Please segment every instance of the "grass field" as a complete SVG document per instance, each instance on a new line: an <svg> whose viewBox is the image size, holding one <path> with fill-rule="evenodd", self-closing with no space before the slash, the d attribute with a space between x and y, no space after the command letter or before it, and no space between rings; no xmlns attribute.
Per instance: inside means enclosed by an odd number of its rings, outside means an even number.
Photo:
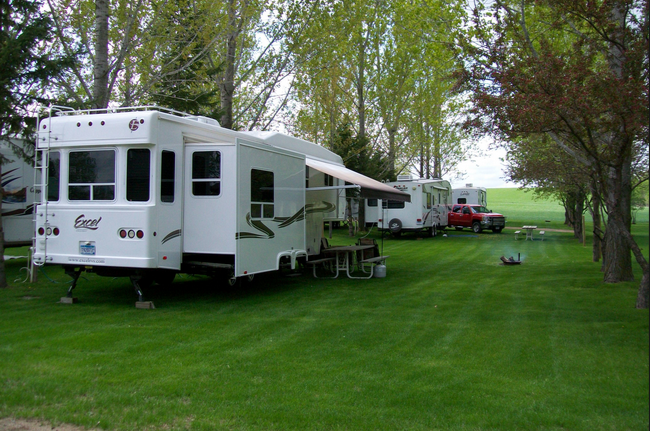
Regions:
<svg viewBox="0 0 650 431"><path fill-rule="evenodd" d="M156 304L157 310L134 309L135 296L128 280L83 275L75 292L80 302L72 306L56 303L66 292L68 277L53 267L34 284L13 281L24 277L24 260L7 261L9 289L0 289L0 417L35 418L54 424L64 423L109 430L647 430L649 423L649 311L634 309L638 283L603 284L600 264L590 262L591 247L580 244L570 233L547 232L544 241L515 241L511 230L501 234L448 231L448 237L420 238L405 234L399 241L371 232L389 256L386 278L367 280L315 280L308 273L295 277L275 273L261 276L236 292L206 277L179 276L170 288L151 288L144 294ZM563 228L563 211L556 203L531 201L530 195L513 189L488 190L489 208L507 214L509 226L531 223ZM648 214L632 230L648 258ZM509 267L500 265L499 256L521 256L523 264ZM332 244L353 244L342 229L335 231Z"/></svg>

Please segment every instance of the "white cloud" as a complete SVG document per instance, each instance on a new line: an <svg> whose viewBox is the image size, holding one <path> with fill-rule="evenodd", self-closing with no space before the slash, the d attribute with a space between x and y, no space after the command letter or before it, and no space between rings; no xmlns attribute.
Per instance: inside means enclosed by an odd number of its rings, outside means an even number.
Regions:
<svg viewBox="0 0 650 431"><path fill-rule="evenodd" d="M506 182L506 174L504 173L505 165L500 159L505 157L506 153L504 149L498 149L490 150L484 147L484 155L481 157L476 157L469 161L465 161L459 165L459 170L466 173L464 179L452 181L452 188L459 187L463 187L468 183L472 183L474 187L496 188L517 187L518 183Z"/></svg>

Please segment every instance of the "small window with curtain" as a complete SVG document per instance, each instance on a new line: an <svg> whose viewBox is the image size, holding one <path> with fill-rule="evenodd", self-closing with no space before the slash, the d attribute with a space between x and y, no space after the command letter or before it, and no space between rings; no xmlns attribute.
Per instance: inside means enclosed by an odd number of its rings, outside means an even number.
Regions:
<svg viewBox="0 0 650 431"><path fill-rule="evenodd" d="M274 176L273 172L255 169L251 169L251 217L258 219L268 219L274 217Z"/></svg>
<svg viewBox="0 0 650 431"><path fill-rule="evenodd" d="M149 200L150 192L150 149L129 149L127 152L127 167L126 190L126 200L132 202L145 202Z"/></svg>
<svg viewBox="0 0 650 431"><path fill-rule="evenodd" d="M57 150L57 152L49 152L48 171L47 196L47 200L51 202L59 201L60 189L60 154Z"/></svg>
<svg viewBox="0 0 650 431"><path fill-rule="evenodd" d="M220 196L221 174L221 169L220 165L221 159L221 153L217 151L198 151L193 153L192 160L192 192L194 196Z"/></svg>
<svg viewBox="0 0 650 431"><path fill-rule="evenodd" d="M170 203L174 203L175 193L175 153L171 151L162 151L161 160L161 182L160 189L161 197L160 195L161 202Z"/></svg>

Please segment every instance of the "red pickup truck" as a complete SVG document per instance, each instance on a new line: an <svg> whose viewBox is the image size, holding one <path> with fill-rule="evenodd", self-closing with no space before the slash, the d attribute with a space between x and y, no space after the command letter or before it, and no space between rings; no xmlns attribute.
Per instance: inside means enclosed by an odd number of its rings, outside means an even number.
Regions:
<svg viewBox="0 0 650 431"><path fill-rule="evenodd" d="M454 227L458 230L465 228L471 228L475 233L479 233L484 229L489 229L496 233L500 233L505 226L506 219L503 215L492 212L484 206L469 204L454 204L448 214L448 227Z"/></svg>

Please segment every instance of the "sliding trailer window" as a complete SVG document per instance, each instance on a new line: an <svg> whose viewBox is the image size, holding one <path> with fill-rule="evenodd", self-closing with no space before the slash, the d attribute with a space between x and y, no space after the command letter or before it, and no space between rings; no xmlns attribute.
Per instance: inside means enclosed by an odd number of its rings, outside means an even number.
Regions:
<svg viewBox="0 0 650 431"><path fill-rule="evenodd" d="M69 156L68 187L68 199L74 201L106 201L115 199L115 150L98 150L96 151L70 151Z"/></svg>
<svg viewBox="0 0 650 431"><path fill-rule="evenodd" d="M193 153L192 158L192 194L195 196L220 196L221 174L221 153L217 151L198 151Z"/></svg>
<svg viewBox="0 0 650 431"><path fill-rule="evenodd" d="M274 176L273 172L255 169L251 169L251 217L255 219L272 219L274 216Z"/></svg>
<svg viewBox="0 0 650 431"><path fill-rule="evenodd" d="M129 149L127 152L127 167L126 190L126 195L127 201L134 202L144 202L149 201L150 191L150 166L151 162L149 149Z"/></svg>

